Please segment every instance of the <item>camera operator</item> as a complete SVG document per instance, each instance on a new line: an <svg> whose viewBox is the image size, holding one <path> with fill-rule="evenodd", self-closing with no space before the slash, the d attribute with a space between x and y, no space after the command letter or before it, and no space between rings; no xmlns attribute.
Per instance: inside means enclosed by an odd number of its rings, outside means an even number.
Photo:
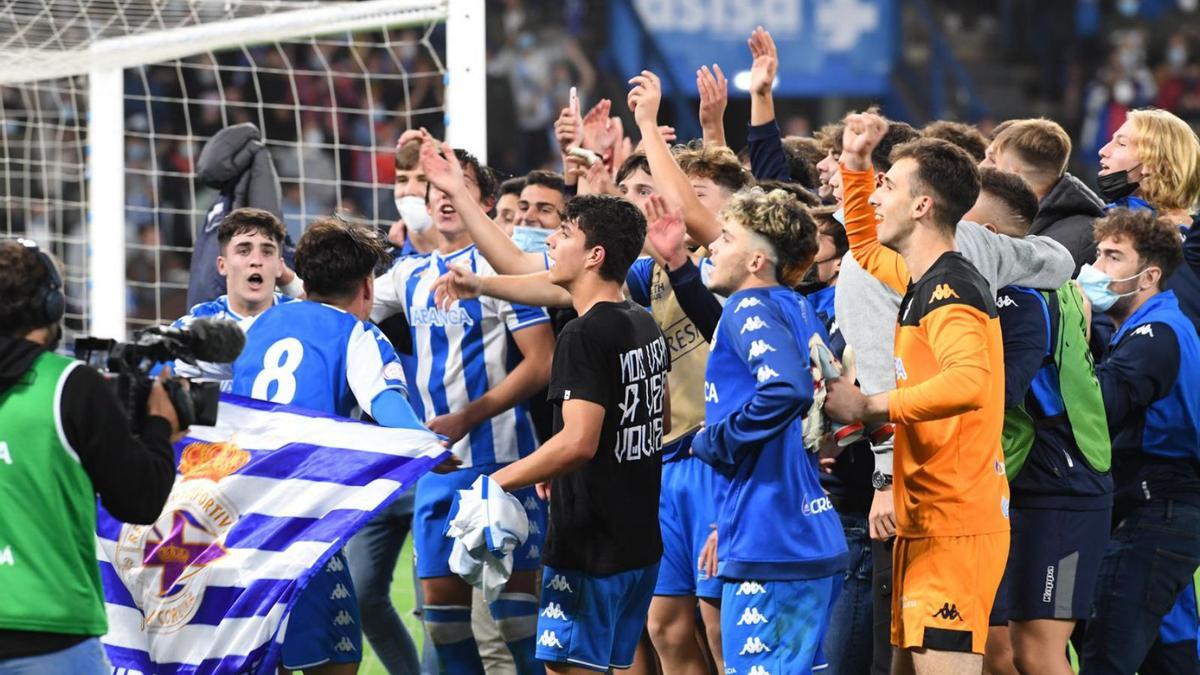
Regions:
<svg viewBox="0 0 1200 675"><path fill-rule="evenodd" d="M128 419L100 373L78 361L53 353L61 336L60 322L64 306L61 278L51 258L30 241L0 241L0 505L0 674L72 673L86 675L111 673L98 637L107 631L104 599L96 556L96 495L115 519L149 525L159 516L174 482L175 470L171 436L179 431L179 419L160 380L153 383L140 438L132 437Z"/></svg>

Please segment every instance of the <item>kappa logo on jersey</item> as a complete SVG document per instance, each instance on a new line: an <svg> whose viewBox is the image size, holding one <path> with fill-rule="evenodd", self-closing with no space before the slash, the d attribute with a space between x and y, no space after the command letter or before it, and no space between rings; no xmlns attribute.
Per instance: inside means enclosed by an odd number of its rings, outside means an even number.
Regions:
<svg viewBox="0 0 1200 675"><path fill-rule="evenodd" d="M555 574L545 586L559 592L573 593L573 590L567 580L561 574Z"/></svg>
<svg viewBox="0 0 1200 675"><path fill-rule="evenodd" d="M528 533L531 535L541 534L541 530L536 521L530 520L528 526Z"/></svg>
<svg viewBox="0 0 1200 675"><path fill-rule="evenodd" d="M1151 324L1145 324L1133 330L1130 334L1131 336L1136 335L1144 335L1153 339L1154 335Z"/></svg>
<svg viewBox="0 0 1200 675"><path fill-rule="evenodd" d="M336 626L347 626L355 623L350 613L342 609L333 620L333 624Z"/></svg>
<svg viewBox="0 0 1200 675"><path fill-rule="evenodd" d="M762 304L760 300L756 297L748 297L742 299L735 308L735 312L741 311L743 309L751 307L756 307Z"/></svg>
<svg viewBox="0 0 1200 675"><path fill-rule="evenodd" d="M743 581L740 585L735 595L755 595L764 594L766 591L763 585L758 582L752 581Z"/></svg>
<svg viewBox="0 0 1200 675"><path fill-rule="evenodd" d="M524 501L523 505L526 511L536 511L540 510L540 506L535 498L531 496L527 496Z"/></svg>
<svg viewBox="0 0 1200 675"><path fill-rule="evenodd" d="M752 654L770 653L772 650L757 636L748 637L739 654L741 656Z"/></svg>
<svg viewBox="0 0 1200 675"><path fill-rule="evenodd" d="M1020 307L1011 296L1006 294L998 297L996 304L998 309L1009 307Z"/></svg>
<svg viewBox="0 0 1200 675"><path fill-rule="evenodd" d="M756 378L758 383L762 383L779 376L779 373L771 368L767 365L763 365L758 368L756 372Z"/></svg>
<svg viewBox="0 0 1200 675"><path fill-rule="evenodd" d="M553 602L549 602L546 608L541 612L541 616L551 619L562 620L566 620L567 618L565 614L562 610L561 605Z"/></svg>
<svg viewBox="0 0 1200 675"><path fill-rule="evenodd" d="M759 330L768 326L768 324L758 316L757 315L747 318L742 327L739 334L743 334Z"/></svg>
<svg viewBox="0 0 1200 675"><path fill-rule="evenodd" d="M704 386L705 390L705 403L719 403L719 399L715 383L705 382Z"/></svg>
<svg viewBox="0 0 1200 675"><path fill-rule="evenodd" d="M530 546L526 555L527 559L536 559L540 557L540 548L536 545Z"/></svg>
<svg viewBox="0 0 1200 675"><path fill-rule="evenodd" d="M330 559L326 566L325 571L329 573L335 573L344 571L345 565L339 556L335 556Z"/></svg>
<svg viewBox="0 0 1200 675"><path fill-rule="evenodd" d="M331 593L330 599L339 600L347 598L351 595L344 585L338 583Z"/></svg>
<svg viewBox="0 0 1200 675"><path fill-rule="evenodd" d="M542 646L560 649L564 648L560 641L558 639L554 631L544 630L538 640L538 644Z"/></svg>
<svg viewBox="0 0 1200 675"><path fill-rule="evenodd" d="M416 325L429 325L441 327L452 325L457 325L470 327L474 326L474 321L468 312L459 305L446 310L433 307L413 307L411 313L411 324Z"/></svg>
<svg viewBox="0 0 1200 675"><path fill-rule="evenodd" d="M931 617L940 618L946 620L952 620L963 621L962 617L955 605L947 602L938 610L931 615Z"/></svg>
<svg viewBox="0 0 1200 675"><path fill-rule="evenodd" d="M350 652L357 651L352 641L344 635L341 640L335 645L335 649L340 652Z"/></svg>
<svg viewBox="0 0 1200 675"><path fill-rule="evenodd" d="M946 300L952 298L959 298L959 295L951 288L949 284L943 283L936 286L931 296L930 303Z"/></svg>
<svg viewBox="0 0 1200 675"><path fill-rule="evenodd" d="M774 352L777 350L761 339L752 341L749 349L748 358L751 359L757 358L769 352Z"/></svg>
<svg viewBox="0 0 1200 675"><path fill-rule="evenodd" d="M834 508L831 501L828 497L819 497L802 504L802 514L806 516L817 515L824 512L832 510Z"/></svg>
<svg viewBox="0 0 1200 675"><path fill-rule="evenodd" d="M897 380L906 380L908 379L904 364L901 358L898 355L895 359L895 376Z"/></svg>
<svg viewBox="0 0 1200 675"><path fill-rule="evenodd" d="M760 665L755 665L748 671L748 675L771 675L771 673L764 667Z"/></svg>
<svg viewBox="0 0 1200 675"><path fill-rule="evenodd" d="M760 612L757 607L749 607L744 610L736 625L758 625L768 623L767 617Z"/></svg>

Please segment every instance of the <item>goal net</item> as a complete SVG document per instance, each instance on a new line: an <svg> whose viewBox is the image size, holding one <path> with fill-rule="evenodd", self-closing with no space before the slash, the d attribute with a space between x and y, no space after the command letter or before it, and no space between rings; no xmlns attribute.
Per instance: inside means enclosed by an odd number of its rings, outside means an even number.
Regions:
<svg viewBox="0 0 1200 675"><path fill-rule="evenodd" d="M454 125L455 141L483 154L483 0L454 0L459 28L450 22L450 0L369 0L361 2L321 2L309 0L0 0L0 236L27 236L64 261L68 334L88 333L120 338L143 326L168 322L185 312L192 244L219 192L198 178L195 164L205 143L222 128L248 122L257 127L280 178L282 217L294 240L312 218L341 210L384 228L397 216L391 197L394 143L406 127L425 126L435 133L445 132L450 108L469 110L470 125Z"/></svg>

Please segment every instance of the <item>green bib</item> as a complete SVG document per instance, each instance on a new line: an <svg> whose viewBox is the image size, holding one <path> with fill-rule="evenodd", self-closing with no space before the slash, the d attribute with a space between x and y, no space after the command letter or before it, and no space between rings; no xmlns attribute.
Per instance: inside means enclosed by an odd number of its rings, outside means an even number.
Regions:
<svg viewBox="0 0 1200 675"><path fill-rule="evenodd" d="M1111 468L1111 446L1102 394L1086 339L1086 325L1081 294L1075 284L1069 282L1056 291L1040 293L1049 322L1051 335L1045 368L1051 368L1056 377L1063 407L1076 442L1085 460L1093 470L1103 473ZM1007 474L1011 480L1020 472L1032 447L1035 435L1035 421L1026 406L1032 392L1021 405L1006 410L1002 438Z"/></svg>
<svg viewBox="0 0 1200 675"><path fill-rule="evenodd" d="M0 395L0 530L0 629L97 636L107 631L104 600L96 554L96 498L92 482L64 436L60 414L62 388L70 372L81 363L52 353L41 353L19 384Z"/></svg>

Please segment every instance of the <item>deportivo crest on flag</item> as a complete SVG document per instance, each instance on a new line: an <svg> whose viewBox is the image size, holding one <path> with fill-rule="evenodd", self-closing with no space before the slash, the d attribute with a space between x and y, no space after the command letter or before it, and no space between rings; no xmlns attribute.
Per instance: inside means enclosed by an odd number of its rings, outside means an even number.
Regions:
<svg viewBox="0 0 1200 675"><path fill-rule="evenodd" d="M160 518L151 526L121 524L101 509L98 515L97 551L104 589L110 631L103 639L109 660L119 673L267 673L276 671L286 617L304 584L373 516L448 454L435 435L426 431L385 428L302 409L222 393L217 427L195 427L175 446L180 472Z"/></svg>

